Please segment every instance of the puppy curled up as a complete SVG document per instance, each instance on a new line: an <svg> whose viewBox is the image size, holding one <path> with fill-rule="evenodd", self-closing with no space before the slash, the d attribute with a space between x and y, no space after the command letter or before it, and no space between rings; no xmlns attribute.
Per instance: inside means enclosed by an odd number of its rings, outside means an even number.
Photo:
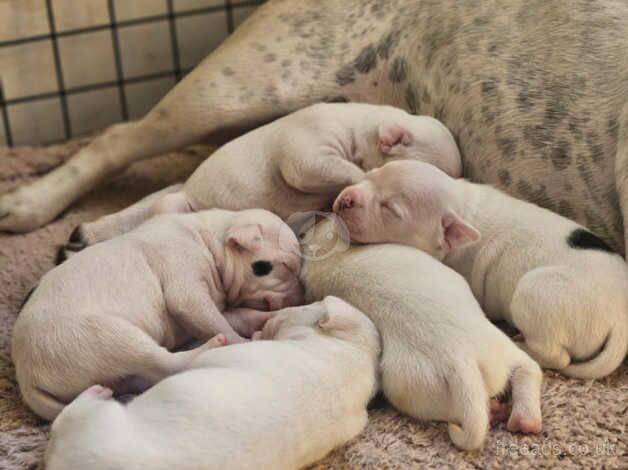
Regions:
<svg viewBox="0 0 628 470"><path fill-rule="evenodd" d="M335 219L329 218L313 226L304 234L302 247L305 258L301 273L307 302L329 295L336 295L355 305L374 322L382 338L381 380L383 393L396 408L418 419L446 421L452 441L461 449L475 449L482 445L489 427L490 416L489 399L503 394L510 382L512 390L512 408L507 425L510 431L537 432L541 430L540 390L542 375L539 366L524 352L515 346L506 335L487 320L464 279L458 274L423 252L409 247L390 244L342 247L337 239L342 238L342 225ZM495 419L506 411L494 402Z"/></svg>
<svg viewBox="0 0 628 470"><path fill-rule="evenodd" d="M102 384L112 387L122 380L131 377L139 378L141 383L151 385L167 376L185 369L198 354L219 344L242 342L242 335L249 335L264 324L270 315L269 311L300 303L302 294L297 278L300 265L298 242L290 230L277 216L262 210L240 211L209 210L198 213L160 216L148 221L128 234L94 245L47 273L24 306L16 322L12 342L12 356L23 400L39 415L51 421L76 396L91 385ZM207 342L196 349L172 353L167 350L183 345L192 339ZM221 314L227 306L238 309Z"/></svg>
<svg viewBox="0 0 628 470"><path fill-rule="evenodd" d="M510 196L492 187L450 177L434 166L420 162L396 161L368 173L364 181L343 190L333 206L347 226L353 239L365 243L398 242L424 250L464 276L489 318L505 320L520 331L524 340L520 345L544 367L555 369L568 376L587 379L604 377L619 367L628 352L628 267L624 259L613 251L600 239L581 225L548 210Z"/></svg>
<svg viewBox="0 0 628 470"><path fill-rule="evenodd" d="M218 348L199 355L186 371L165 379L125 406L109 398L112 391L99 386L88 389L66 408L53 423L50 444L45 456L48 470L83 469L169 470L230 469L298 469L319 460L334 448L344 444L361 432L367 421L366 405L377 389L376 375L380 351L379 336L372 322L355 308L337 298L326 297L322 302L280 310L257 335L261 340Z"/></svg>

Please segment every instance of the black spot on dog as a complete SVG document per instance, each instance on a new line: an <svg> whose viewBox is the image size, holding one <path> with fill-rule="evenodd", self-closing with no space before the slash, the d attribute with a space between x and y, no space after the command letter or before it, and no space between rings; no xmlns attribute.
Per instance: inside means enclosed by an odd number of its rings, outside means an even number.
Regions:
<svg viewBox="0 0 628 470"><path fill-rule="evenodd" d="M569 154L570 144L566 141L561 141L557 146L552 149L550 155L552 163L555 169L560 170L564 170L569 166L571 162L571 158Z"/></svg>
<svg viewBox="0 0 628 470"><path fill-rule="evenodd" d="M378 42L376 50L378 56L383 59L389 59L391 52L399 41L400 34L400 30L396 30L389 33L383 38Z"/></svg>
<svg viewBox="0 0 628 470"><path fill-rule="evenodd" d="M575 217L575 213L573 209L573 208L569 202L565 200L561 200L558 205L558 212L564 216L572 219Z"/></svg>
<svg viewBox="0 0 628 470"><path fill-rule="evenodd" d="M417 114L418 110L418 106L416 90L412 85L407 85L405 92L405 99L408 110L411 114Z"/></svg>
<svg viewBox="0 0 628 470"><path fill-rule="evenodd" d="M503 186L510 186L512 179L510 174L508 170L502 169L498 171L498 177Z"/></svg>
<svg viewBox="0 0 628 470"><path fill-rule="evenodd" d="M567 242L570 247L577 249L591 249L609 252L610 254L615 252L604 241L594 234L585 229L577 228L567 237Z"/></svg>
<svg viewBox="0 0 628 470"><path fill-rule="evenodd" d="M517 149L517 143L514 139L505 137L499 137L496 142L505 160L513 160L515 156L515 153Z"/></svg>
<svg viewBox="0 0 628 470"><path fill-rule="evenodd" d="M38 285L35 285L30 289L21 303L19 307L19 310L21 310L28 301L36 289Z"/></svg>
<svg viewBox="0 0 628 470"><path fill-rule="evenodd" d="M226 76L232 76L235 74L235 70L230 67L227 66L222 69L222 74Z"/></svg>
<svg viewBox="0 0 628 470"><path fill-rule="evenodd" d="M267 275L272 272L273 266L271 262L267 261L256 261L250 265L255 276L261 277Z"/></svg>
<svg viewBox="0 0 628 470"><path fill-rule="evenodd" d="M403 59L398 57L394 59L394 60L388 76L389 80L394 83L398 83L402 82L406 79L407 75L407 62Z"/></svg>
<svg viewBox="0 0 628 470"><path fill-rule="evenodd" d="M264 62L269 63L273 62L277 59L277 55L273 53L269 53L264 56Z"/></svg>
<svg viewBox="0 0 628 470"><path fill-rule="evenodd" d="M345 97L341 95L337 95L339 96L328 97L324 97L322 101L328 103L345 103L350 101Z"/></svg>
<svg viewBox="0 0 628 470"><path fill-rule="evenodd" d="M367 73L372 70L375 66L377 62L377 54L375 49L373 45L369 45L364 48L354 60L353 65L357 71L363 74Z"/></svg>
<svg viewBox="0 0 628 470"><path fill-rule="evenodd" d="M530 111L533 107L533 103L528 94L524 91L523 91L518 94L517 99L518 106L519 110L525 112Z"/></svg>
<svg viewBox="0 0 628 470"><path fill-rule="evenodd" d="M337 84L341 86L347 85L355 81L355 72L353 66L349 65L345 65L339 69L336 73L335 79Z"/></svg>
<svg viewBox="0 0 628 470"><path fill-rule="evenodd" d="M487 80L482 82L481 88L482 90L482 94L489 97L494 96L495 96L497 88L497 83L493 80Z"/></svg>
<svg viewBox="0 0 628 470"><path fill-rule="evenodd" d="M586 141L589 148L591 160L596 163L602 162L604 159L604 150L598 136L592 132L588 132L586 135Z"/></svg>

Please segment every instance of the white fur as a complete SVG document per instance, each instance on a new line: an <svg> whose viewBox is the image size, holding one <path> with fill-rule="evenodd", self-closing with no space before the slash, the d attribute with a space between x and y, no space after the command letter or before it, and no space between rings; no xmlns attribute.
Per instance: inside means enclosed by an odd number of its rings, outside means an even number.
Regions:
<svg viewBox="0 0 628 470"><path fill-rule="evenodd" d="M127 234L96 245L78 254L45 275L17 318L13 335L12 355L21 392L26 403L40 416L52 420L70 400L92 384L115 385L120 379L136 375L151 384L166 376L184 369L195 356L206 349L219 345L220 340L208 341L220 332L228 342L239 342L247 327L242 320L260 327L271 314L251 309L263 308L266 301L273 310L301 302L300 288L296 277L300 263L297 239L277 216L261 210L236 212L212 210L199 213L157 217ZM254 259L267 259L274 263L274 270L265 277L255 277L250 266ZM171 353L167 350L179 346L193 338L209 343L190 351ZM223 316L221 312L227 305L249 307Z"/></svg>
<svg viewBox="0 0 628 470"><path fill-rule="evenodd" d="M341 300L330 297L311 305L286 309L278 313L264 330L263 336L274 341L262 341L228 346L203 353L193 363L190 370L165 379L125 406L107 398L108 394L99 387L88 390L65 409L54 422L46 460L48 470L85 469L165 470L232 469L296 469L312 463L360 433L367 421L366 405L376 389L376 368L379 355L379 338L374 326L364 315Z"/></svg>
<svg viewBox="0 0 628 470"><path fill-rule="evenodd" d="M306 300L318 299L329 294L341 297L356 306L372 319L381 334L383 353L381 367L383 392L396 408L419 419L447 421L452 441L461 449L475 449L482 445L489 426L489 398L501 394L511 379L513 391L513 408L508 425L510 430L539 431L542 423L539 400L542 376L539 366L487 320L463 278L425 253L415 249L398 245L380 245L352 247L342 252L335 247L337 240L327 235L333 230L333 220L327 220L314 227L307 242L316 245L319 252L332 248L337 251L328 257L322 256L304 262L301 275L306 291ZM302 246L304 253L308 252L307 246Z"/></svg>

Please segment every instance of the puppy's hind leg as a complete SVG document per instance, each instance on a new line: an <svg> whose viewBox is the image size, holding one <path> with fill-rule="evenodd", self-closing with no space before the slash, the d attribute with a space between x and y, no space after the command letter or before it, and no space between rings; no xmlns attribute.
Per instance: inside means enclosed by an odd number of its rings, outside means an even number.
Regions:
<svg viewBox="0 0 628 470"><path fill-rule="evenodd" d="M473 450L482 446L489 427L489 396L482 375L476 364L468 363L454 371L452 375L448 377L452 410L448 427L450 438L457 447L464 450Z"/></svg>
<svg viewBox="0 0 628 470"><path fill-rule="evenodd" d="M72 232L66 244L62 248L67 256L73 252L79 251L89 245L112 238L125 233L131 230L153 215L168 212L187 212L189 207L182 195L177 197L182 184L175 184L147 196L136 203L118 212L104 216L94 221L78 225Z"/></svg>
<svg viewBox="0 0 628 470"><path fill-rule="evenodd" d="M542 372L539 366L522 352L522 357L518 364L513 368L511 376L512 398L512 410L507 425L507 429L512 432L533 433L537 433L541 431L542 423L540 404L540 394L542 378Z"/></svg>
<svg viewBox="0 0 628 470"><path fill-rule="evenodd" d="M569 326L564 323L575 307L570 303L573 296L570 292L574 289L575 284L569 274L557 267L548 266L535 269L525 274L520 280L514 292L510 307L510 314L515 327L522 333L526 341L519 346L543 367L560 370L569 365L571 358L565 347L568 340L567 336ZM551 291L547 286L552 286Z"/></svg>

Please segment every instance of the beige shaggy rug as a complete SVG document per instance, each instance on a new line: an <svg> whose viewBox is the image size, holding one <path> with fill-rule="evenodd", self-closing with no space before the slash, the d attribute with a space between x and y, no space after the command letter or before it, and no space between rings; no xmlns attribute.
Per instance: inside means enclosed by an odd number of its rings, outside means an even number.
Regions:
<svg viewBox="0 0 628 470"><path fill-rule="evenodd" d="M614 375L599 381L568 380L554 373L546 373L542 397L543 433L535 436L512 435L501 426L491 430L482 451L464 453L456 450L449 441L445 423L420 423L401 415L384 403L372 409L368 426L360 436L343 448L336 450L315 468L513 468L628 468L626 429L628 418L628 367L625 363ZM10 358L10 342L11 332L21 301L40 276L52 267L56 248L65 239L76 224L119 209L166 184L183 179L208 152L207 148L195 147L185 151L138 164L109 184L86 197L50 225L27 235L0 235L0 469L38 468L47 442L49 426L38 419L21 403ZM25 147L10 149L0 148L0 194L44 173L61 162L89 140L85 138L45 148Z"/></svg>

